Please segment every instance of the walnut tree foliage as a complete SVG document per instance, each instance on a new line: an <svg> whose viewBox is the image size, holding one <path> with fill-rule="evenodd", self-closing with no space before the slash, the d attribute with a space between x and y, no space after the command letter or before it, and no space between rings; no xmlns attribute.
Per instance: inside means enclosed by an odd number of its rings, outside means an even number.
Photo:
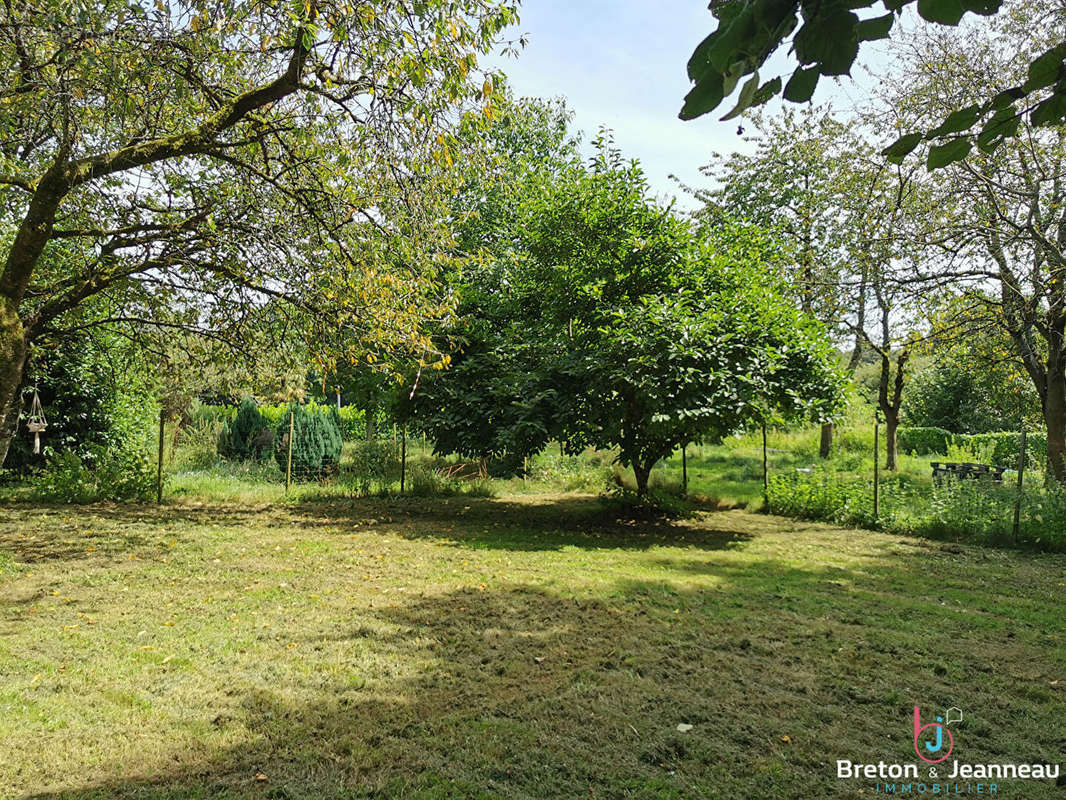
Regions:
<svg viewBox="0 0 1066 800"><path fill-rule="evenodd" d="M740 85L735 107L722 119L730 119L779 95L790 102L801 103L811 100L820 77L848 75L864 43L888 38L908 7L914 7L924 22L947 26L958 26L968 14L988 16L1011 10L1011 0L712 0L710 8L719 26L697 46L688 63L688 75L694 84L679 115L690 120L715 110ZM1038 6L1030 5L1029 27L1037 31L1057 28L1058 34L1048 46L1032 56L1024 75L1001 81L976 100L951 109L934 125L904 134L884 151L892 158L901 159L925 141L931 142L926 163L932 170L964 157L974 145L987 152L1017 133L1022 119L1036 126L1061 124L1066 118L1066 45L1063 34L1066 6L1061 0L1051 0ZM798 64L790 76L759 76L769 57L785 45Z"/></svg>
<svg viewBox="0 0 1066 800"><path fill-rule="evenodd" d="M447 185L453 124L459 115L490 119L498 76L480 71L477 56L493 47L504 28L516 20L515 4L503 0L292 0L274 3L244 0L37 0L0 5L0 387L0 459L5 451L19 403L18 387L29 350L45 336L72 325L121 325L134 334L158 326L236 342L268 316L279 336L297 333L326 364L351 355L330 350L338 340L353 352L370 344L385 351L426 349L419 321L441 309L431 281L452 247L442 198L452 196ZM104 295L108 312L98 320L79 316L88 299Z"/></svg>

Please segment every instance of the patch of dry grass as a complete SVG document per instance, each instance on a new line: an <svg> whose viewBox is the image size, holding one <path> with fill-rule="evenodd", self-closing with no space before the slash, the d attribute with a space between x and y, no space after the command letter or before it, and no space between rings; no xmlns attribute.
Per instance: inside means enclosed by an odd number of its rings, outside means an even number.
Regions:
<svg viewBox="0 0 1066 800"><path fill-rule="evenodd" d="M1062 614L1066 559L931 543L735 512L713 514L683 523L624 523L605 518L592 497L536 496L492 499L322 501L286 505L176 503L160 509L112 506L71 509L16 506L0 511L0 796L189 798L476 797L853 797L874 782L836 780L834 760L911 762L910 708L962 707L967 718L955 732L959 757L966 761L1053 761L1062 756L1066 668ZM1043 783L1000 788L1028 799L1062 794Z"/></svg>

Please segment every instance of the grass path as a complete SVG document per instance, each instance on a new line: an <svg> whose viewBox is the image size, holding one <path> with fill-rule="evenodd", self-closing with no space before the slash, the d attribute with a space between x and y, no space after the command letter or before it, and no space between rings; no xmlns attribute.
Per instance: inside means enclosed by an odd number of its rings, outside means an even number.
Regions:
<svg viewBox="0 0 1066 800"><path fill-rule="evenodd" d="M959 706L967 717L955 728L956 756L966 762L1059 762L1066 752L1066 559L936 543L730 511L679 524L621 523L604 520L591 497L535 496L491 500L324 502L285 506L175 504L161 509L113 506L50 509L16 506L0 510L0 797L137 798L552 797L726 798L854 797L874 794L874 781L836 779L835 760L912 762L911 712ZM1063 797L1066 791L1041 782L1000 782L1000 796L1024 798Z"/></svg>

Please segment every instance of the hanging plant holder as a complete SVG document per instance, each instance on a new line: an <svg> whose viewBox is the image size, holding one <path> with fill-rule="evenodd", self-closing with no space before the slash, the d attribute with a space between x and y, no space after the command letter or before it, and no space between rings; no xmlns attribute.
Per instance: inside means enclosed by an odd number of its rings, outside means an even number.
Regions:
<svg viewBox="0 0 1066 800"><path fill-rule="evenodd" d="M40 434L47 429L48 425L36 388L35 390L27 423L28 431L34 435L34 454L40 454Z"/></svg>

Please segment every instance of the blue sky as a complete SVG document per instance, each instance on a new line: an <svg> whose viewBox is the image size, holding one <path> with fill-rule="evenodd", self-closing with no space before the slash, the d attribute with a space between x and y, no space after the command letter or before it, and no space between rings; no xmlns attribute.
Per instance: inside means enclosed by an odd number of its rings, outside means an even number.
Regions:
<svg viewBox="0 0 1066 800"><path fill-rule="evenodd" d="M585 132L587 141L602 123L614 130L618 146L626 156L640 159L656 194L681 194L668 175L675 174L688 184L707 185L698 168L709 161L712 153L747 149L737 134L738 121L717 121L732 105L694 121L682 122L676 117L689 86L684 67L693 49L716 25L705 0L525 0L521 12L521 23L511 34L528 33L528 45L518 59L495 59L492 64L506 71L517 96L565 97L575 114L575 126ZM816 103L834 93L833 85L824 80L815 98ZM779 54L773 61L782 71L788 68ZM779 100L769 106L771 114Z"/></svg>

